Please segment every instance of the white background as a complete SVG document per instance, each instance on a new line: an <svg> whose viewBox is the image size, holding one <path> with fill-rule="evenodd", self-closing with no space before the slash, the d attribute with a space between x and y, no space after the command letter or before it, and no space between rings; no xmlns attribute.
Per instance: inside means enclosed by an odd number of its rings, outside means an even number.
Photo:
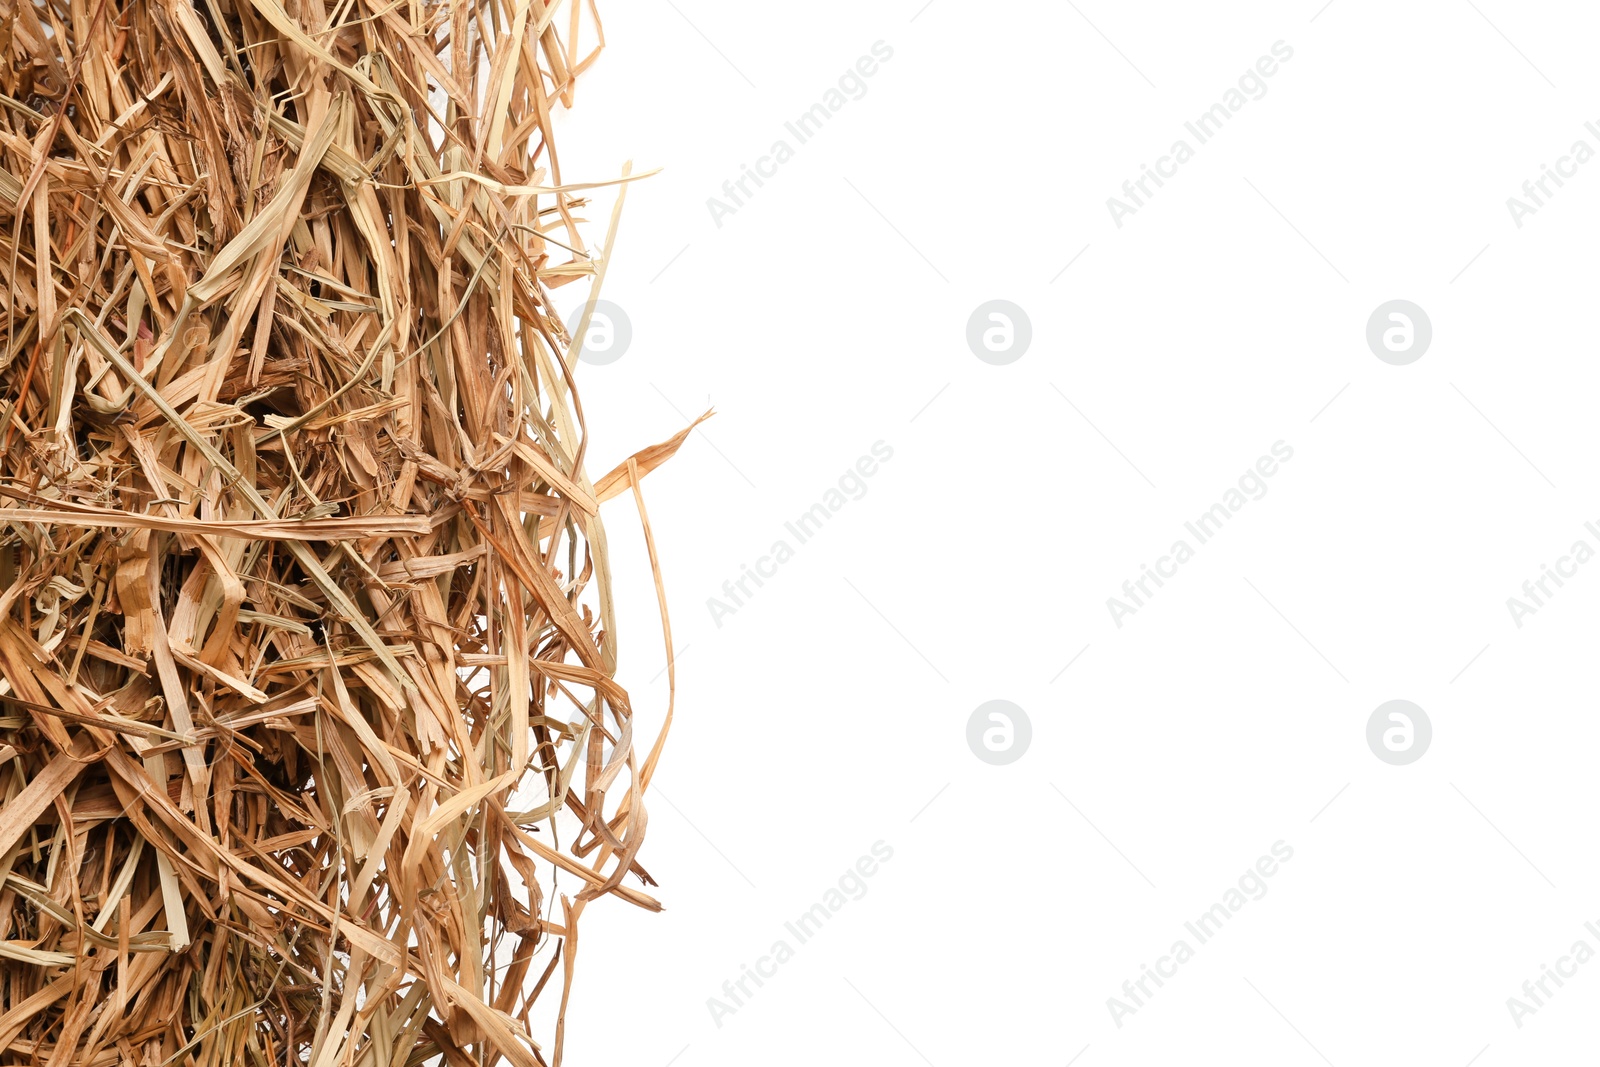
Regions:
<svg viewBox="0 0 1600 1067"><path fill-rule="evenodd" d="M1600 960L1586 965L1518 1028L1505 1003L1600 921L1594 826L1596 561L1517 628L1505 603L1600 520L1595 480L1594 257L1600 159L1516 227L1505 203L1600 120L1599 15L1590 5L1469 0L1016 5L909 0L814 6L704 0L611 0L602 7L609 45L557 130L566 181L613 178L626 158L663 173L631 188L603 296L627 310L634 338L622 360L580 369L595 475L714 404L719 412L646 487L680 648L678 717L653 790L643 863L660 883L661 915L602 900L584 914L568 1033L571 1064L1146 1064L1187 1062L1488 1065L1592 1062ZM622 676L650 738L666 702L665 660L636 517L626 495L605 506L621 608ZM1158 557L1280 439L1295 454L1228 526L1119 630L1105 602ZM719 1027L706 1006L848 870L881 839L895 854L826 928ZM880 439L894 455L812 541L719 627L706 606L854 464ZM866 87L719 228L705 203L759 156L879 40L894 50ZM1421 761L1394 768L1367 750L1367 717L1394 697L1425 708L1435 737ZM1432 318L1432 347L1409 367L1380 363L1364 341L1371 311L1401 297ZM968 715L996 697L1026 709L1034 737L1021 761L990 767L967 749ZM1026 309L1034 340L1017 363L988 366L966 346L968 315L994 297ZM1208 945L1184 931L1280 839L1295 855ZM1281 39L1294 54L1209 144L1184 131ZM1197 154L1119 230L1105 202L1182 136ZM1181 937L1197 954L1119 1029L1106 1002ZM598 241L611 207L603 195L589 214Z"/></svg>

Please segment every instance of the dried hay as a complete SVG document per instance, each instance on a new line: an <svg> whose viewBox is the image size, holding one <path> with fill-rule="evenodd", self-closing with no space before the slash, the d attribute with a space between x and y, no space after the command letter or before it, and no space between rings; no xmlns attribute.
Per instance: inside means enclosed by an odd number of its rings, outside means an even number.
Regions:
<svg viewBox="0 0 1600 1067"><path fill-rule="evenodd" d="M588 438L572 375L577 354L550 305L550 287L604 276L579 234L582 185L563 186L549 127L602 42L596 11L579 0L450 0L0 0L0 797L0 1057L45 1067L205 1065L403 1067L438 1057L451 1067L559 1064L580 915L602 895L658 910L637 855L646 827L643 801L672 713L640 762L628 696L619 686L601 502L631 491L662 595L639 479L674 452L685 434L641 452L595 484L583 472Z"/></svg>

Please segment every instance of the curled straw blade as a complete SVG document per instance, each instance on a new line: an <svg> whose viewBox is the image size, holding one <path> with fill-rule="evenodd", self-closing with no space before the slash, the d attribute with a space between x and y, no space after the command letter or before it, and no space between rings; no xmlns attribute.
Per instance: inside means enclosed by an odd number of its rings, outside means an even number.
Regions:
<svg viewBox="0 0 1600 1067"><path fill-rule="evenodd" d="M642 449L601 478L595 485L595 499L602 503L628 490L629 486L663 464L674 455L695 428L715 414L713 410L708 410L687 427L667 440Z"/></svg>

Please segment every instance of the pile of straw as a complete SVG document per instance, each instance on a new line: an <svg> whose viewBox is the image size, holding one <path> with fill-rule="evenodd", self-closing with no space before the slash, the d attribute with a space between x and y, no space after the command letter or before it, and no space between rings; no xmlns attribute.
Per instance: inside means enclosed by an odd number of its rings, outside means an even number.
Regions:
<svg viewBox="0 0 1600 1067"><path fill-rule="evenodd" d="M572 375L578 353L550 304L552 286L603 280L605 255L583 251L580 186L563 186L549 128L602 41L593 7L554 0L0 0L0 811L0 1062L55 1066L407 1067L434 1057L453 1067L559 1064L581 914L601 896L657 910L637 855L645 830L644 794L666 733L638 760L629 697L614 681L617 653L600 504L631 494L656 568L639 481L684 439L646 448L597 483L583 473L587 437Z"/></svg>

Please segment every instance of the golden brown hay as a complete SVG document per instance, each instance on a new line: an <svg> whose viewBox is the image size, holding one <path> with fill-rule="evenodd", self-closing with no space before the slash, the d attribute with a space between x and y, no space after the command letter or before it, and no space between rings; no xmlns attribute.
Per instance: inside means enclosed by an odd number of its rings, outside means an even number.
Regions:
<svg viewBox="0 0 1600 1067"><path fill-rule="evenodd" d="M587 437L572 374L578 352L550 307L549 288L605 275L579 233L580 186L563 186L549 124L602 43L593 6L542 0L0 0L0 316L0 1062L53 1066L405 1067L438 1056L450 1067L559 1064L580 916L600 896L658 910L637 855L646 827L643 801L672 713L640 760L628 696L614 681L617 652L600 504L625 493L634 499L662 597L639 479L673 453L685 435L641 451L596 484L584 472Z"/></svg>

